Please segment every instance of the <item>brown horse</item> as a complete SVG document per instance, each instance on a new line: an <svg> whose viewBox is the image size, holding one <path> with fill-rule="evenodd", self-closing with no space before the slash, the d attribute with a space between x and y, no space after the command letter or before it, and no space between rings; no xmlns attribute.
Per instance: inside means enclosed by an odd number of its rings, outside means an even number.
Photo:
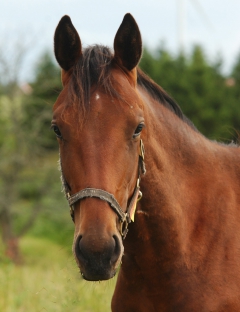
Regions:
<svg viewBox="0 0 240 312"><path fill-rule="evenodd" d="M52 126L59 143L63 182L75 225L73 252L84 279L93 281L109 279L115 275L117 268L122 261L112 302L112 311L141 312L165 311L180 312L240 311L240 152L237 146L229 146L210 141L197 131L190 121L183 115L179 107L167 93L150 79L137 67L142 51L141 36L137 25L131 14L126 14L116 34L114 41L114 54L109 48L97 45L82 49L80 38L69 17L64 15L57 27L54 40L55 56L62 69L63 89L54 106ZM143 194L141 201L137 202L141 196L139 185ZM147 171L145 175L144 161ZM145 146L145 159L143 142Z"/></svg>

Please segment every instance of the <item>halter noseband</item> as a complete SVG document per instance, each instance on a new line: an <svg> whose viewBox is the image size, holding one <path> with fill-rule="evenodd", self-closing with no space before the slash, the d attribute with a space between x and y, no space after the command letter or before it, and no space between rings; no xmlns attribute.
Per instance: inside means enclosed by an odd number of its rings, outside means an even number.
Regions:
<svg viewBox="0 0 240 312"><path fill-rule="evenodd" d="M106 201L115 212L118 216L120 222L119 231L123 239L125 238L128 231L128 224L132 221L134 221L134 216L137 204L137 203L142 197L142 193L139 186L141 174L145 174L146 172L144 160L144 146L142 140L140 140L139 162L138 165L138 177L137 181L132 197L125 213L122 209L118 202L112 194L105 191L101 189L90 188L86 188L72 195L70 195L67 184L62 176L66 197L70 207L70 214L74 222L74 204L80 200L86 198L92 197L100 199Z"/></svg>

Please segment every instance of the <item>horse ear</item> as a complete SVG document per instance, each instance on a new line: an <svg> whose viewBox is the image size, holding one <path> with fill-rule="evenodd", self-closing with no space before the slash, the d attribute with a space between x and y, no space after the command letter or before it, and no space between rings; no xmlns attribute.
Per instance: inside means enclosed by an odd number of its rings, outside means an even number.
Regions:
<svg viewBox="0 0 240 312"><path fill-rule="evenodd" d="M117 32L114 40L114 44L115 58L118 63L123 66L130 71L135 67L136 67L140 60L142 52L142 44L141 35L137 24L135 20L132 15L128 13L125 15L123 20Z"/></svg>
<svg viewBox="0 0 240 312"><path fill-rule="evenodd" d="M69 16L65 15L61 19L55 31L54 38L54 51L56 59L59 64L61 68L67 71L77 62L82 53L81 41L79 36L76 30L73 25Z"/></svg>

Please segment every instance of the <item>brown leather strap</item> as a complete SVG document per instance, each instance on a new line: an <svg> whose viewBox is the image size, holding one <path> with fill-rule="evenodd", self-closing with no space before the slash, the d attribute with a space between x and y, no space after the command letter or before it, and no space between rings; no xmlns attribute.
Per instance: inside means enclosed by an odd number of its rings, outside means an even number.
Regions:
<svg viewBox="0 0 240 312"><path fill-rule="evenodd" d="M121 222L124 222L126 219L126 214L122 211L121 207L113 195L110 193L101 189L90 188L86 188L73 195L68 197L68 201L70 206L72 206L78 201L85 198L91 197L98 198L107 202L108 202L111 207L112 207L119 217Z"/></svg>

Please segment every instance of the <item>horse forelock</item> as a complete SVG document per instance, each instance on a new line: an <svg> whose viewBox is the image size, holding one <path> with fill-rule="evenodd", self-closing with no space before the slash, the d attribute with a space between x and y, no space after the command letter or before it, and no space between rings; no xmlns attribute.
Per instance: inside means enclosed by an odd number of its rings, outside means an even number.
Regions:
<svg viewBox="0 0 240 312"><path fill-rule="evenodd" d="M83 54L75 65L73 69L71 78L69 86L70 103L77 106L75 107L84 113L88 110L90 102L91 91L93 87L98 88L100 87L105 92L109 94L117 96L117 94L113 87L111 73L110 71L113 58L113 54L111 50L107 47L100 45L94 45L84 49Z"/></svg>
<svg viewBox="0 0 240 312"><path fill-rule="evenodd" d="M85 115L89 108L91 92L93 87L97 88L100 87L103 91L111 96L121 99L121 94L118 93L114 87L114 80L111 74L111 70L113 63L114 56L112 50L108 47L101 45L94 45L88 47L83 50L83 54L75 65L73 69L69 86L69 92L70 100L69 102L76 106L77 111L81 111ZM170 97L166 91L165 91L151 79L138 68L137 73L137 84L142 87L155 99L170 110L186 123L196 130L196 129L190 120L186 118L178 104Z"/></svg>

